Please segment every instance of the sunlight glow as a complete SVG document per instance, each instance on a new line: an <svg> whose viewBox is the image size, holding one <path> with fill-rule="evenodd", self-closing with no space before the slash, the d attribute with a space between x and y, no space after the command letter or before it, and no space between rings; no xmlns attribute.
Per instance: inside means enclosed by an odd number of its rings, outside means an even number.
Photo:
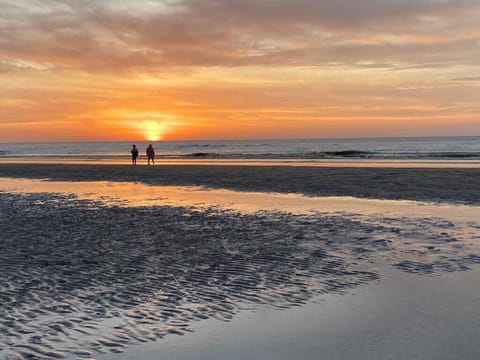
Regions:
<svg viewBox="0 0 480 360"><path fill-rule="evenodd" d="M110 120L110 126L123 129L122 132L126 133L126 132L130 133L129 137L132 138L132 136L142 138L149 141L158 141L164 139L165 135L171 132L173 128L177 127L180 123L176 116L171 114L151 111L138 111L134 109L113 109L104 113L104 116Z"/></svg>
<svg viewBox="0 0 480 360"><path fill-rule="evenodd" d="M164 133L165 128L165 124L160 122L154 121L147 121L142 123L141 123L144 129L144 134L146 138L146 140L152 141L156 141L161 140L162 136Z"/></svg>

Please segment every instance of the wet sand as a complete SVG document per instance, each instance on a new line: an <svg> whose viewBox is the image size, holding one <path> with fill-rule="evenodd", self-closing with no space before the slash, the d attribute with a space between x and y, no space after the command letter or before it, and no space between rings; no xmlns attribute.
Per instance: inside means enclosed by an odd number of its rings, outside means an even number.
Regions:
<svg viewBox="0 0 480 360"><path fill-rule="evenodd" d="M0 192L0 356L7 359L148 358L146 350L161 354L161 342L180 335L183 340L212 319L233 323L247 311L265 308L288 312L297 307L314 312L310 306L316 300L333 320L354 321L354 315L336 317L328 308L339 297L347 299L343 314L352 295L364 291L367 297L375 293L375 286L397 288L405 277L421 279L423 289L436 288L430 277L437 279L479 269L480 253L480 215L478 170L349 169L197 167L168 167L0 165L0 176L30 178L46 178L71 181L56 185L55 192L24 183L22 191L10 191L4 184ZM110 180L166 185L193 185L249 191L300 193L311 195L350 195L383 199L429 200L429 203L393 203L394 213L380 210L366 211L360 206L349 212L325 209L318 201L316 211L290 211L267 206L269 193L254 201L256 209L240 209L204 199L197 206L194 191L190 203L125 204L121 201L111 202L108 194L102 192L98 184L88 191L93 196L82 199L73 181ZM390 298L399 325L390 327L388 316L381 321L380 329L409 328L402 320L412 310L402 305L402 296ZM368 323L356 328L356 334L365 333L364 342L374 349L378 344L378 336ZM446 313L463 305L452 296L440 301ZM434 210L449 205L454 212L467 207L468 217L450 216L450 211ZM378 350L378 354L388 354L388 346L400 338L393 333ZM401 347L408 348L410 342L404 339L392 354L391 359L402 359ZM333 343L325 350L340 360L342 352ZM432 328L439 326L436 319L416 314ZM462 282L463 291L477 287L470 277ZM314 349L319 339L301 340L305 347ZM461 314L450 319L458 329L463 321ZM276 333L274 327L288 326L288 319L281 324L270 323L273 338ZM417 295L414 287L404 287L406 297ZM423 359L437 359L435 351L425 351ZM473 310L464 306L465 317L475 317ZM250 353L249 358L264 359L260 351ZM311 351L299 354L298 359L310 359ZM189 350L195 360L195 348L203 345L194 343ZM318 333L326 332L325 324L318 323ZM432 302L437 292L426 290ZM175 344L185 350L185 343L180 341ZM473 343L465 356L476 350ZM303 200L292 194L291 202ZM358 190L363 183L368 184L362 192ZM257 341L271 343L270 337ZM244 358L233 352L231 358Z"/></svg>
<svg viewBox="0 0 480 360"><path fill-rule="evenodd" d="M473 204L480 203L480 169L472 169L402 168L321 167L277 166L219 166L173 165L159 166L93 165L53 164L0 164L0 177L41 178L68 181L117 181L140 182L153 185L198 186L246 191L293 193L321 196L349 196L369 198L417 200L425 201L443 201Z"/></svg>

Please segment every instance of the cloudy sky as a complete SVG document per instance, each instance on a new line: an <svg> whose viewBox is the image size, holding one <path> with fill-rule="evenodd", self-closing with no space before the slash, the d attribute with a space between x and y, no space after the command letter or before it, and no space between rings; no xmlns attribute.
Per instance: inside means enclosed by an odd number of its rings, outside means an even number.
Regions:
<svg viewBox="0 0 480 360"><path fill-rule="evenodd" d="M445 135L480 135L480 0L151 0L0 0L0 141L48 141L154 139L210 139L403 136Z"/></svg>

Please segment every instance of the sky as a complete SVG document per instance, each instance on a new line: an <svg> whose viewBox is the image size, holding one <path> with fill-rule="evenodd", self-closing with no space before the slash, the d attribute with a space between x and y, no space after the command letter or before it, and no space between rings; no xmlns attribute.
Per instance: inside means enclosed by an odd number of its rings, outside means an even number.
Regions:
<svg viewBox="0 0 480 360"><path fill-rule="evenodd" d="M0 142L30 141L159 140L235 139L480 135L480 0L151 0L0 0Z"/></svg>

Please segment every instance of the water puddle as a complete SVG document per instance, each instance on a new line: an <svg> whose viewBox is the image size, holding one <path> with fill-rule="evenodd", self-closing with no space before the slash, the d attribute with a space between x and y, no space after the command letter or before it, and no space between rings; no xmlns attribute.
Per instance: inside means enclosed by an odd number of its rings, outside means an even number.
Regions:
<svg viewBox="0 0 480 360"><path fill-rule="evenodd" d="M143 206L164 206L210 208L215 207L225 210L231 210L243 213L265 212L283 212L295 214L330 213L356 214L369 216L374 215L379 215L383 217L440 218L457 222L477 222L480 216L480 206L474 206L420 202L403 200L388 200L333 196L329 197L310 197L298 194L243 192L221 189L209 189L201 187L169 186L152 186L139 183L123 182L70 182L39 180L0 178L0 190L12 193L56 193L64 195L72 195L79 199L99 202L108 206L134 207Z"/></svg>

